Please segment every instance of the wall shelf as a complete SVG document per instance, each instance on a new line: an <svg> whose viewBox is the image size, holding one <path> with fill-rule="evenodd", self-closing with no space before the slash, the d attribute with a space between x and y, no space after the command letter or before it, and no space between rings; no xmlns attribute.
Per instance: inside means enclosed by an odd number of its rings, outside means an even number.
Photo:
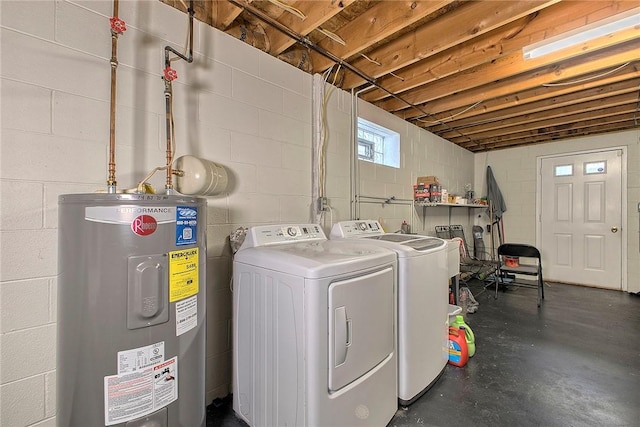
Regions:
<svg viewBox="0 0 640 427"><path fill-rule="evenodd" d="M423 228L425 227L426 211L427 208L445 207L448 208L448 222L451 226L451 212L452 208L465 208L469 209L469 215L472 208L484 208L486 209L490 206L482 204L464 204L444 203L422 202L414 202L414 207L417 208L422 207L422 223Z"/></svg>
<svg viewBox="0 0 640 427"><path fill-rule="evenodd" d="M480 204L465 204L443 203L421 202L414 202L414 206L417 207L456 207L479 208L488 208L488 205Z"/></svg>

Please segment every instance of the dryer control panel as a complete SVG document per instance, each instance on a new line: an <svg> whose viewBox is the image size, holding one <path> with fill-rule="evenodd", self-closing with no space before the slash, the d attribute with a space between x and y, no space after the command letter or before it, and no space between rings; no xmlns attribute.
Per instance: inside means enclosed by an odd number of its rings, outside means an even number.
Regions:
<svg viewBox="0 0 640 427"><path fill-rule="evenodd" d="M292 224L288 225L271 225L250 227L244 242L241 248L264 246L273 245L296 242L323 241L327 240L326 236L320 226L316 224Z"/></svg>
<svg viewBox="0 0 640 427"><path fill-rule="evenodd" d="M331 233L331 238L348 238L372 236L384 235L385 233L380 223L376 220L353 220L351 221L344 221L334 224Z"/></svg>

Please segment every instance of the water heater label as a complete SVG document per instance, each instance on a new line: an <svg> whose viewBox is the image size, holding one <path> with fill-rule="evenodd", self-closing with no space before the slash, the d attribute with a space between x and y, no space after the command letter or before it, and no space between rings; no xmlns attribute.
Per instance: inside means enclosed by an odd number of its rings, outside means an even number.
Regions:
<svg viewBox="0 0 640 427"><path fill-rule="evenodd" d="M177 356L170 359L136 371L104 377L104 391L105 427L134 420L156 411L170 404L178 398L178 361Z"/></svg>
<svg viewBox="0 0 640 427"><path fill-rule="evenodd" d="M187 249L169 252L169 302L175 302L190 297L197 294L199 290L199 248L196 247Z"/></svg>
<svg viewBox="0 0 640 427"><path fill-rule="evenodd" d="M197 326L197 295L192 296L176 303L176 336L179 336L189 331Z"/></svg>
<svg viewBox="0 0 640 427"><path fill-rule="evenodd" d="M186 245L195 244L197 239L197 210L195 207L185 206L178 206L176 209L176 245Z"/></svg>
<svg viewBox="0 0 640 427"><path fill-rule="evenodd" d="M150 206L126 206L91 206L85 208L85 220L109 224L126 224L130 226L132 232L140 236L147 236L155 232L159 224L170 223L176 221L176 207Z"/></svg>
<svg viewBox="0 0 640 427"><path fill-rule="evenodd" d="M165 355L164 342L160 342L148 346L117 352L118 366L118 375L136 371L152 366L165 360Z"/></svg>
<svg viewBox="0 0 640 427"><path fill-rule="evenodd" d="M91 206L85 208L85 220L104 223L115 224L131 224L137 218L141 216L149 216L153 217L157 224L162 224L176 221L176 207L128 206Z"/></svg>
<svg viewBox="0 0 640 427"><path fill-rule="evenodd" d="M178 369L177 356L153 367L154 379L154 411L170 404L178 398Z"/></svg>
<svg viewBox="0 0 640 427"><path fill-rule="evenodd" d="M157 222L153 216L149 215L140 215L131 222L131 230L136 234L142 236L146 236L151 234L155 232L157 228Z"/></svg>

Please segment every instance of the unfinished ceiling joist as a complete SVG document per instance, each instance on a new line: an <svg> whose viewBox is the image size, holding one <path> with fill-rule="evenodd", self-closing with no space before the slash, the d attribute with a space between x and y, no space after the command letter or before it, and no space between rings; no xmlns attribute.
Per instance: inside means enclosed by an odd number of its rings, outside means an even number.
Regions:
<svg viewBox="0 0 640 427"><path fill-rule="evenodd" d="M638 127L638 106L632 111L631 103L617 104L620 96L631 97L632 89L640 77L640 23L592 39L534 59L525 59L522 52L525 47L580 30L586 25L595 26L602 20L615 21L618 17L633 15L638 8L637 0L606 1L574 0L569 1L549 0L521 1L503 0L481 1L453 0L408 1L386 0L373 2L366 0L276 0L283 5L274 5L272 0L221 0L195 3L196 18L223 31L234 33L240 23L262 23L269 47L255 46L310 73L323 72L338 63L345 72L336 82L345 90L373 87L362 94L362 98L414 124L475 152L555 141L576 136L595 135ZM160 0L185 12L180 0ZM297 9L304 18L288 12L287 8Z"/></svg>

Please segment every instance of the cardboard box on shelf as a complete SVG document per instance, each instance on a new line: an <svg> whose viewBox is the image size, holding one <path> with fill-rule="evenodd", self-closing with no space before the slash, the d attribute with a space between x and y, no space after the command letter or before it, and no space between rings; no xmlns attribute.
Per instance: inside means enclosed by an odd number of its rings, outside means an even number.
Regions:
<svg viewBox="0 0 640 427"><path fill-rule="evenodd" d="M422 184L429 185L435 183L439 183L437 177L435 176L421 176L417 178L417 184Z"/></svg>

